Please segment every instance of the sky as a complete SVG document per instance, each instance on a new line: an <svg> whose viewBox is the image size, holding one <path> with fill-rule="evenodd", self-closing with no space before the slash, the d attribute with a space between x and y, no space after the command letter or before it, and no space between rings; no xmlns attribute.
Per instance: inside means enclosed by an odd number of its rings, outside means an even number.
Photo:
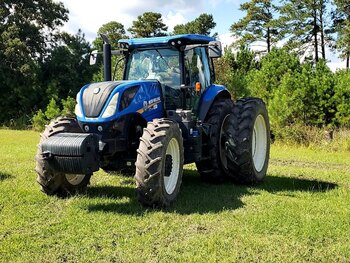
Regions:
<svg viewBox="0 0 350 263"><path fill-rule="evenodd" d="M126 30L132 25L132 21L136 20L137 16L149 11L154 12L162 13L163 22L168 26L168 30L170 33L175 25L185 23L193 20L198 17L201 13L205 13L212 14L217 26L212 31L214 34L216 32L226 40L230 36L229 29L232 24L245 15L239 11L239 5L245 1L239 0L173 0L169 1L165 0L126 0L122 1L112 0L87 1L82 0L56 0L56 2L63 2L65 6L69 11L69 20L62 29L74 34L80 29L85 33L85 36L90 42L96 38L96 33L102 25L111 21L116 21L122 23Z"/></svg>
<svg viewBox="0 0 350 263"><path fill-rule="evenodd" d="M137 16L141 15L145 12L157 12L162 14L163 21L168 27L168 31L171 32L176 24L182 24L193 20L203 13L212 14L217 25L212 31L213 33L217 32L219 35L219 39L223 44L223 46L229 45L233 39L232 35L229 31L230 26L244 16L245 14L239 10L239 5L247 0L151 0L101 0L97 1L71 0L53 0L57 2L63 2L64 6L69 10L69 20L61 29L72 34L77 33L80 28L84 34L87 40L91 43L96 37L96 33L102 25L111 21L116 21L122 23L126 30L132 25L132 21L136 20ZM337 68L345 67L345 63L338 59L336 55L328 52L331 61L328 64L334 72Z"/></svg>

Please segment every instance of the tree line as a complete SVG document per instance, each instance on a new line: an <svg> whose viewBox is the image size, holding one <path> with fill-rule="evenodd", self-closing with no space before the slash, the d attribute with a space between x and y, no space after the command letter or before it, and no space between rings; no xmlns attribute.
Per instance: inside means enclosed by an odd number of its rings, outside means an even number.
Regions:
<svg viewBox="0 0 350 263"><path fill-rule="evenodd" d="M326 60L326 48L328 47L339 52L341 58L346 59L346 67L349 68L350 50L350 2L346 0L282 0L278 1L264 0L252 0L241 5L240 9L246 13L245 17L230 26L231 32L240 37L235 43L241 45L252 44L253 42L260 41L265 43L266 51L270 52L272 47L282 42L285 48L316 62L321 59Z"/></svg>
<svg viewBox="0 0 350 263"><path fill-rule="evenodd" d="M232 46L239 52L232 52L230 48L226 50L224 57L216 62L218 82L227 85L236 98L247 95L262 97L268 104L273 123L280 126L296 123L321 126L349 126L349 108L350 92L347 83L350 72L344 71L333 74L325 64L327 47L337 51L349 64L350 44L350 5L347 0L305 0L283 0L277 3L267 0L251 0L241 5L241 10L246 14L243 18L231 25L230 32L237 37ZM0 123L9 126L18 123L28 124L35 113L42 109L40 114L49 118L61 112L52 109L74 104L74 100L65 98L73 97L85 83L102 80L102 68L101 63L90 67L88 54L94 49L102 50L102 40L99 36L90 44L80 30L74 35L59 31L59 27L68 21L68 11L62 4L50 0L24 1L7 0L0 3L0 100ZM136 18L127 30L120 21L112 21L101 26L97 33L107 34L112 41L112 48L117 48L117 41L122 38L135 37L148 37L192 33L214 36L218 34L212 32L216 24L211 14L201 14L193 21L175 26L172 32L168 31L160 13L146 12ZM265 42L264 58L257 60L257 53L248 49L256 42ZM278 43L283 43L283 48L276 48ZM304 63L299 63L301 54L304 58ZM292 98L299 99L294 104ZM291 107L298 105L299 109Z"/></svg>

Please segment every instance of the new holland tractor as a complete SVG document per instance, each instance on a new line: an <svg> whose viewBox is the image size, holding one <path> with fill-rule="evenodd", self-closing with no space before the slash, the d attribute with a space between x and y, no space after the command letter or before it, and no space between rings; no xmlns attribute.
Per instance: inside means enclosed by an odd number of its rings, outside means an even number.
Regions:
<svg viewBox="0 0 350 263"><path fill-rule="evenodd" d="M105 81L85 85L76 96L75 118L62 117L52 121L41 135L36 156L36 164L37 180L45 194L64 197L86 190L92 174L101 168L108 172L133 170L136 183L136 191L139 202L144 206L157 207L168 207L176 198L180 189L184 164L195 163L199 173L204 180L217 183L228 180L241 184L254 184L262 181L266 174L269 160L270 140L270 129L268 115L264 102L256 98L245 98L234 102L225 86L214 84L215 79L213 59L222 56L221 43L212 37L190 34L154 38L118 40L119 51L112 51L111 46L105 38L103 52ZM111 54L120 54L125 62L123 80L112 80L111 67Z"/></svg>

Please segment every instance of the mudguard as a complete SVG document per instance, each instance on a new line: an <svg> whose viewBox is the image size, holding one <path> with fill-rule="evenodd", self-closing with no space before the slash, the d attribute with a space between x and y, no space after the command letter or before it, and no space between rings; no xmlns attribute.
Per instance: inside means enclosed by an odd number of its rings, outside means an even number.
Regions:
<svg viewBox="0 0 350 263"><path fill-rule="evenodd" d="M198 117L203 123L209 110L213 102L216 98L231 98L231 96L229 92L225 86L221 85L211 85L204 91L200 99L198 110Z"/></svg>

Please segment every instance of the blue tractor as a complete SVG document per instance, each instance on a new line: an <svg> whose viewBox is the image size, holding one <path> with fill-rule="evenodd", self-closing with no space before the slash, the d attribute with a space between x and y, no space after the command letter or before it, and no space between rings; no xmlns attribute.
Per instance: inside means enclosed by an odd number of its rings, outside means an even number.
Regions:
<svg viewBox="0 0 350 263"><path fill-rule="evenodd" d="M103 57L105 81L85 85L77 95L75 112L76 118L61 117L51 122L42 133L36 157L37 180L43 192L49 195L66 196L85 190L93 173L101 168L108 172L117 171L133 171L136 182L136 189L139 202L144 206L157 207L168 207L176 198L180 189L184 164L195 163L199 173L204 180L216 183L230 180L237 183L252 184L262 181L266 174L269 159L270 141L270 128L266 107L262 100L254 98L245 98L234 102L225 86L213 84L215 79L213 59L222 56L221 43L212 37L189 34L183 35L138 39L127 39L118 41L119 51L111 51L111 46L105 38ZM111 54L120 54L125 62L123 80L117 81L111 79Z"/></svg>

